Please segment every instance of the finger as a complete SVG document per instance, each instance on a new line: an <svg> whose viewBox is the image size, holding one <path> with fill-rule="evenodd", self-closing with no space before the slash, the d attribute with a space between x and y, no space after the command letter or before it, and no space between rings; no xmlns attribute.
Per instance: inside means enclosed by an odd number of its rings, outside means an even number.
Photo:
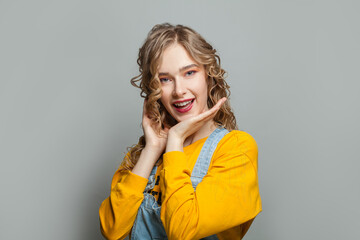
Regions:
<svg viewBox="0 0 360 240"><path fill-rule="evenodd" d="M142 123L143 127L150 125L150 120L148 115L147 114L146 106L147 100L148 99L144 99L143 107L142 118Z"/></svg>
<svg viewBox="0 0 360 240"><path fill-rule="evenodd" d="M215 117L215 116L220 109L222 105L226 102L227 99L225 97L221 99L210 109L211 114L210 112L209 116L210 118L210 116Z"/></svg>
<svg viewBox="0 0 360 240"><path fill-rule="evenodd" d="M215 107L218 108L216 107L220 108L227 100L227 98L225 97L221 98L214 106Z"/></svg>
<svg viewBox="0 0 360 240"><path fill-rule="evenodd" d="M169 126L165 123L164 122L164 126L163 130L165 131L169 131L171 127Z"/></svg>
<svg viewBox="0 0 360 240"><path fill-rule="evenodd" d="M228 99L225 97L223 98L221 98L210 110L210 111L214 111L217 112L226 101Z"/></svg>
<svg viewBox="0 0 360 240"><path fill-rule="evenodd" d="M203 117L201 120L203 122L205 122L209 120L214 118L216 115L218 111L212 111L212 112L208 114L208 115Z"/></svg>
<svg viewBox="0 0 360 240"><path fill-rule="evenodd" d="M144 99L143 108L143 116L141 117L149 119L149 117L147 113L147 106L146 108L148 100L146 99Z"/></svg>
<svg viewBox="0 0 360 240"><path fill-rule="evenodd" d="M160 136L166 138L168 135L168 130L164 130L160 131Z"/></svg>
<svg viewBox="0 0 360 240"><path fill-rule="evenodd" d="M225 97L221 98L211 109L208 110L210 110L214 108L220 107L226 102L227 98ZM202 112L203 113L207 111L209 111L204 109Z"/></svg>
<svg viewBox="0 0 360 240"><path fill-rule="evenodd" d="M220 99L212 108L207 111L204 112L198 115L195 120L200 121L207 120L214 117L216 114L220 109L222 105L226 102L227 98L223 97L225 98Z"/></svg>
<svg viewBox="0 0 360 240"><path fill-rule="evenodd" d="M198 124L202 122L205 122L211 119L216 115L217 111L212 111L214 110L210 111L210 110L208 111L203 113L197 116L193 119L193 124Z"/></svg>

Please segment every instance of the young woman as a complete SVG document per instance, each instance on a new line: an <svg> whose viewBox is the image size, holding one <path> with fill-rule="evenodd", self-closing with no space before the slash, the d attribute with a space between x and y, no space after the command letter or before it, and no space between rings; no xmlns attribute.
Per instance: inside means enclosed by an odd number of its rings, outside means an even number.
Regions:
<svg viewBox="0 0 360 240"><path fill-rule="evenodd" d="M196 31L181 25L160 24L153 27L139 51L138 62L140 74L131 80L132 84L141 89L141 96L145 98L143 109L142 124L144 136L140 137L138 144L131 148L113 177L110 196L101 203L99 214L102 234L108 239L123 239L129 235L131 239L172 239L176 240L205 239L242 239L256 215L261 211L261 201L258 188L257 167L257 146L255 141L248 133L237 130L236 121L228 100L229 88L224 79L225 72L220 66L220 59L215 50Z"/></svg>

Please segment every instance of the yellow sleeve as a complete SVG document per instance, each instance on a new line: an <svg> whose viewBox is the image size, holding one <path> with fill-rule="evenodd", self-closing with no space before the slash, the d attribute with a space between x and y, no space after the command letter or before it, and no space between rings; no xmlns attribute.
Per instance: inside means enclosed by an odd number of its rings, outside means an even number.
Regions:
<svg viewBox="0 0 360 240"><path fill-rule="evenodd" d="M128 170L124 171L119 171L119 168L115 173L112 180L110 196L103 201L99 209L100 226L103 236L107 239L124 239L130 232L136 217L139 208L143 200L143 192L149 180L135 174Z"/></svg>
<svg viewBox="0 0 360 240"><path fill-rule="evenodd" d="M207 174L198 185L195 193L190 179L191 173L188 167L189 162L185 153L176 151L170 152L164 154L164 168L160 174L161 178L160 187L163 194L163 201L161 209L161 218L167 234L170 240L177 239L198 239L221 232L239 225L253 219L261 210L261 202L258 185L257 168L257 158L258 154L256 142L249 134L241 131L232 131L223 138L219 143L214 153L210 167Z"/></svg>

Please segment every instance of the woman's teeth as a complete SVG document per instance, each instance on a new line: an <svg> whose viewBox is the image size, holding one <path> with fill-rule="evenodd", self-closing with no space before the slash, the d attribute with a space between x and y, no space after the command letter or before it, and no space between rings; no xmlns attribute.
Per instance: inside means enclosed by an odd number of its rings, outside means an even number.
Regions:
<svg viewBox="0 0 360 240"><path fill-rule="evenodd" d="M189 101L178 103L173 104L176 106L174 107L183 107L191 103L192 101L193 100L189 100Z"/></svg>

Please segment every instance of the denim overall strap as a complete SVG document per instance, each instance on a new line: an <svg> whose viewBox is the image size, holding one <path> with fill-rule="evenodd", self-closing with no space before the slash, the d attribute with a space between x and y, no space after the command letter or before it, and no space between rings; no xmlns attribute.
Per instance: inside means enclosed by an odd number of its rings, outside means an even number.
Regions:
<svg viewBox="0 0 360 240"><path fill-rule="evenodd" d="M153 189L156 181L155 176L158 167L155 165L150 174L148 183L144 191L144 199L139 208L131 233L131 240L140 240L153 239L166 240L167 236L160 217L161 206L159 206L154 196L148 192ZM204 144L198 158L191 175L191 181L194 188L195 189L207 172L214 152L218 143L228 131L223 128L217 128L208 138ZM218 240L216 234L201 239L203 240Z"/></svg>
<svg viewBox="0 0 360 240"><path fill-rule="evenodd" d="M191 177L192 183L194 189L195 191L198 184L199 184L208 171L212 157L213 154L219 142L229 131L226 129L222 127L218 127L213 131L207 139L202 148L196 163L193 169Z"/></svg>
<svg viewBox="0 0 360 240"><path fill-rule="evenodd" d="M191 179L194 190L195 191L198 184L202 181L203 177L207 174L213 154L219 142L229 131L223 127L219 127L213 131L207 139L202 148L192 172ZM200 239L203 240L218 240L218 238L216 234Z"/></svg>

